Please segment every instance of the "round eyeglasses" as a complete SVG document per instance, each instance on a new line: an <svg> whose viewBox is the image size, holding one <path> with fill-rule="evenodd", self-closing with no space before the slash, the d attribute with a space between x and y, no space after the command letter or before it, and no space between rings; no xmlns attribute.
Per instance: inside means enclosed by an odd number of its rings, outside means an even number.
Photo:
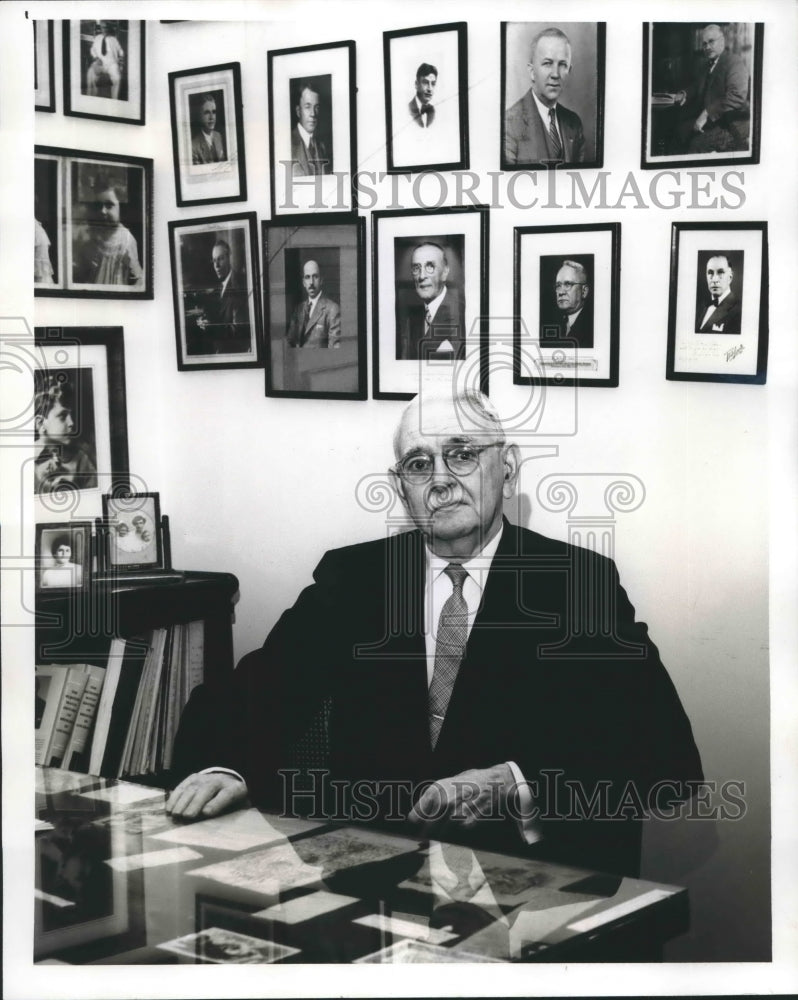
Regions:
<svg viewBox="0 0 798 1000"><path fill-rule="evenodd" d="M446 468L457 477L470 474L478 467L482 453L488 449L503 446L503 441L485 445L454 445L443 448L441 454ZM394 471L407 483L413 485L423 485L432 478L434 471L434 456L426 453L417 453L405 457L394 467Z"/></svg>
<svg viewBox="0 0 798 1000"><path fill-rule="evenodd" d="M576 282L572 281L563 281L561 282L555 282L555 290L559 291L563 289L569 291L576 285L583 285L587 282L579 281Z"/></svg>
<svg viewBox="0 0 798 1000"><path fill-rule="evenodd" d="M418 263L411 264L411 274L416 277L422 273L422 269L425 274L430 275L434 274L438 265L434 262L428 261L422 265Z"/></svg>

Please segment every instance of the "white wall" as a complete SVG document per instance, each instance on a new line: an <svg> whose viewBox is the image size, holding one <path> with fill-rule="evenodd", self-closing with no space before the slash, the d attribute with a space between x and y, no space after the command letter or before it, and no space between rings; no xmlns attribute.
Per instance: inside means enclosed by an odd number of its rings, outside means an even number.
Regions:
<svg viewBox="0 0 798 1000"><path fill-rule="evenodd" d="M635 209L631 198L618 209L493 209L490 222L490 314L505 317L512 312L513 226L614 221L622 224L620 387L580 389L578 433L541 442L559 444L559 455L530 462L522 484L529 524L546 533L567 538L566 520L541 510L535 498L536 476L564 472L631 473L643 480L647 497L638 511L617 516L616 555L623 580L640 617L648 622L693 723L708 779L745 779L750 810L744 822L719 824L720 846L706 863L674 879L692 887L694 928L669 948L672 959L763 959L768 935L768 451L794 371L795 317L772 316L769 380L766 387L667 382L664 378L671 224L675 221L769 221L771 262L788 261L795 275L794 141L785 141L783 113L774 95L794 91L794 9L775 2L730 5L728 19L766 21L761 165L745 167L745 203L738 211ZM230 571L241 581L234 636L238 656L260 644L282 610L293 601L325 549L384 534L382 515L362 510L354 498L357 482L389 465L391 431L404 404L384 401L336 402L264 398L263 371L177 372L166 222L255 210L259 221L269 218L266 50L352 37L357 41L359 165L368 171L385 169L382 31L426 23L430 5L407 1L394 5L328 3L304 18L299 4L258 5L252 17L275 16L275 22L148 24L147 45L147 126L140 128L36 113L36 143L153 157L155 164L155 298L150 303L36 299L32 314L36 324L124 326L130 466L170 516L175 567ZM236 205L175 208L167 72L229 61L241 61L249 200ZM640 169L641 20L697 20L695 5L661 4L646 8L607 2L600 11L607 22L605 161L613 191L631 169L645 192L651 174ZM499 168L499 21L532 18L523 4L438 3L434 19L469 21L471 168L481 174ZM647 838L646 875L664 878L689 855L689 843L676 853L658 829ZM491 393L500 408L516 411L525 392L502 370L492 376ZM576 2L568 6L568 20L592 19L598 9ZM555 391L546 405L565 407ZM776 457L794 469L794 455Z"/></svg>

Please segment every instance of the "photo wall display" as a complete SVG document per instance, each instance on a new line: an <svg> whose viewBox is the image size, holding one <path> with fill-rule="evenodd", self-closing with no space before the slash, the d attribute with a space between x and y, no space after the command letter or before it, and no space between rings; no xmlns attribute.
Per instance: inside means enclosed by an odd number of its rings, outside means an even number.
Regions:
<svg viewBox="0 0 798 1000"><path fill-rule="evenodd" d="M34 294L44 296L149 299L153 297L152 223L152 187L153 163L151 159L41 146L36 146L34 160Z"/></svg>
<svg viewBox="0 0 798 1000"><path fill-rule="evenodd" d="M145 21L100 19L92 19L62 21L64 89L64 113L73 116L141 125L145 124Z"/></svg>

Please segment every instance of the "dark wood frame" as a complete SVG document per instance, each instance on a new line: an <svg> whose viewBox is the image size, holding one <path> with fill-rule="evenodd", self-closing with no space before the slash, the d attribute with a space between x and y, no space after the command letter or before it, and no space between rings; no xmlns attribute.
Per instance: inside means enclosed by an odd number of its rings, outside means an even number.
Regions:
<svg viewBox="0 0 798 1000"><path fill-rule="evenodd" d="M249 368L263 367L263 334L260 296L261 278L258 254L258 238L256 212L247 212L223 216L173 220L168 223L175 329L177 367L179 371ZM175 236L181 229L207 224L210 230L220 225L242 221L248 223L246 231L250 249L251 272L248 277L251 284L248 288L251 295L252 307L250 318L251 336L256 357L236 362L234 354L218 355L222 360L216 363L205 361L197 363L188 363L182 352L180 318L180 298L182 284L178 279L182 277L179 272L179 263L175 249ZM212 355L198 355L206 359Z"/></svg>
<svg viewBox="0 0 798 1000"><path fill-rule="evenodd" d="M751 84L752 109L751 120L751 155L733 155L721 153L714 153L690 156L686 154L679 159L661 158L654 160L649 150L648 108L651 90L650 74L651 66L651 33L657 22L644 22L642 26L643 38L643 62L641 107L642 115L641 169L665 169L685 167L756 164L760 163L762 81L764 30L764 22L748 22L754 24L754 60ZM687 24L702 22L683 22Z"/></svg>
<svg viewBox="0 0 798 1000"><path fill-rule="evenodd" d="M35 284L34 295L38 296L107 299L145 300L154 298L153 276L153 159L45 146L34 146L34 154L44 154L61 158L62 188L58 193L60 238L63 242L62 258L63 262L62 287L54 288L47 285ZM95 291L83 287L77 288L67 268L67 246L72 234L72 220L67 218L67 199L65 195L71 181L71 166L77 161L88 161L100 164L121 164L141 169L143 173L142 212L142 227L145 249L139 248L145 281L144 288L127 291L116 291L105 288Z"/></svg>
<svg viewBox="0 0 798 1000"><path fill-rule="evenodd" d="M47 58L49 74L49 101L45 104L35 104L35 110L45 112L55 113L55 77L54 54L54 38L55 24L54 20L38 20L34 19L32 23L34 28L34 39L37 25L46 25L47 37ZM36 65L37 53L36 46L36 42L34 42L34 65Z"/></svg>
<svg viewBox="0 0 798 1000"><path fill-rule="evenodd" d="M124 339L122 327L36 327L34 331L35 346L39 350L56 349L60 346L98 346L105 349L109 408L109 419L111 470L97 469L98 487L97 492L105 491L129 490L128 440L127 427L124 352ZM54 368L63 367L54 364ZM91 514L99 513L99 509Z"/></svg>
<svg viewBox="0 0 798 1000"><path fill-rule="evenodd" d="M514 229L513 306L513 384L518 385L584 386L616 388L619 383L620 306L621 223L602 223L567 226L540 226L518 227ZM610 280L610 315L609 376L605 378L570 378L563 375L522 375L521 340L523 318L521 314L521 296L522 236L535 235L543 237L549 233L609 232L611 241L610 254L611 275ZM533 342L539 344L539 338L532 338Z"/></svg>
<svg viewBox="0 0 798 1000"><path fill-rule="evenodd" d="M103 521L102 538L98 547L98 569L122 576L129 573L135 573L145 570L150 571L168 569L161 519L159 494L150 492L114 491L116 492L102 495ZM111 535L115 516L114 505L119 499L152 500L153 508L152 518L155 534L156 557L154 561L137 563L119 563L112 560L113 547L111 543Z"/></svg>
<svg viewBox="0 0 798 1000"><path fill-rule="evenodd" d="M766 384L769 330L768 311L769 291L768 222L747 222L725 223L718 222L692 223L676 223L672 224L666 375L667 380L713 382L762 385ZM675 366L677 305L678 291L678 271L680 248L680 234L684 231L704 231L708 233L740 230L759 231L761 235L761 270L759 294L758 327L756 354L756 372L752 374L728 374L676 371ZM710 249L723 251L723 247L710 245Z"/></svg>
<svg viewBox="0 0 798 1000"><path fill-rule="evenodd" d="M193 69L172 72L168 74L175 184L176 205L186 206L245 201L247 197L245 143L240 63L232 62ZM180 160L180 141L179 128L187 125L191 127L190 121L178 123L176 91L177 80L194 77L200 78L203 74L230 72L232 80L232 109L235 115L234 127L236 139L236 159L238 178L238 193L219 197L189 198L183 190L182 171ZM225 113L229 115L231 108L226 108Z"/></svg>
<svg viewBox="0 0 798 1000"><path fill-rule="evenodd" d="M349 189L351 204L342 207L317 204L318 194L314 195L314 203L308 210L331 212L357 212L357 187L351 182L357 170L356 47L354 40L334 42L269 51L267 55L268 69L268 107L270 162L270 192L271 216L274 221L278 216L302 213L301 207L295 204L288 206L282 212L278 210L276 156L274 128L275 113L274 104L274 84L276 73L275 61L293 55L315 51L321 52L332 49L345 49L348 53L348 78L346 90L349 95L349 123L350 131L349 154Z"/></svg>
<svg viewBox="0 0 798 1000"><path fill-rule="evenodd" d="M592 160L579 163L560 164L559 166L570 171L601 168L604 162L604 115L606 60L606 22L600 21L594 22L587 21L579 23L596 24L596 121L595 156ZM501 26L500 84L499 108L500 114L500 169L506 171L515 171L533 169L547 169L552 165L540 162L530 162L511 164L505 158L505 103L507 76L506 37L508 25L522 22L512 22L502 21ZM569 22L543 21L540 24L550 24L553 28L562 24L566 30Z"/></svg>
<svg viewBox="0 0 798 1000"><path fill-rule="evenodd" d="M428 218L435 216L446 215L456 219L458 215L476 213L480 215L479 238L480 242L479 255L480 276L479 287L479 305L475 313L480 318L479 359L479 389L487 394L489 390L489 322L488 313L489 291L489 207L485 205L447 207L431 211L424 209L373 211L372 217L372 394L374 399L400 400L412 400L417 393L381 390L380 383L379 315L380 310L379 293L379 261L378 257L379 227L381 220L404 218ZM462 364L468 361L451 363ZM405 362L412 365L417 362Z"/></svg>
<svg viewBox="0 0 798 1000"><path fill-rule="evenodd" d="M291 398L365 400L367 396L367 377L366 354L367 347L366 322L365 259L365 219L348 217L333 213L324 215L282 216L274 220L262 222L263 298L265 338L264 352L267 396ZM347 392L322 391L318 392L275 388L274 384L271 354L271 322L272 306L270 290L270 269L269 234L272 229L293 229L296 233L304 228L317 228L329 226L345 226L354 227L356 235L354 270L357 280L357 340L358 362L357 389ZM287 247L283 244L274 251L274 255L284 252Z"/></svg>
<svg viewBox="0 0 798 1000"><path fill-rule="evenodd" d="M385 84L386 144L387 173L392 174L410 173L434 170L468 169L470 160L469 145L468 78L468 42L466 21L442 24L383 32L384 78ZM396 38L434 34L454 31L457 35L458 63L458 111L460 127L460 144L459 155L456 159L447 162L421 163L398 166L394 163L394 135L392 105L391 42Z"/></svg>
<svg viewBox="0 0 798 1000"><path fill-rule="evenodd" d="M64 522L42 522L36 524L36 539L35 543L36 563L36 572L35 589L37 594L77 594L90 589L93 567L92 521L87 520L76 520ZM41 547L44 533L50 531L73 535L77 531L83 536L83 552L80 564L82 571L80 585L73 587L41 587L41 578L44 568L43 564L44 558Z"/></svg>
<svg viewBox="0 0 798 1000"><path fill-rule="evenodd" d="M64 114L70 116L138 125L145 125L146 113L146 33L145 21L141 20L129 19L130 25L138 23L141 34L140 43L140 58L138 68L140 79L140 103L138 115L130 117L104 114L75 110L73 106L73 97L71 87L71 63L72 55L70 41L70 20L62 21L63 72L64 92ZM128 75L133 71L133 64L128 62ZM88 95L81 95L82 100Z"/></svg>

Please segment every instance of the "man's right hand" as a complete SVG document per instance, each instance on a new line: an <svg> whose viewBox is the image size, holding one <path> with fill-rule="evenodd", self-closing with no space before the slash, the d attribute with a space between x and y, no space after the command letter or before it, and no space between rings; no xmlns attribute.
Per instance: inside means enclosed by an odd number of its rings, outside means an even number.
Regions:
<svg viewBox="0 0 798 1000"><path fill-rule="evenodd" d="M175 787L167 801L165 810L175 817L187 819L208 818L241 806L247 798L248 790L245 782L231 774L224 772L192 773Z"/></svg>

